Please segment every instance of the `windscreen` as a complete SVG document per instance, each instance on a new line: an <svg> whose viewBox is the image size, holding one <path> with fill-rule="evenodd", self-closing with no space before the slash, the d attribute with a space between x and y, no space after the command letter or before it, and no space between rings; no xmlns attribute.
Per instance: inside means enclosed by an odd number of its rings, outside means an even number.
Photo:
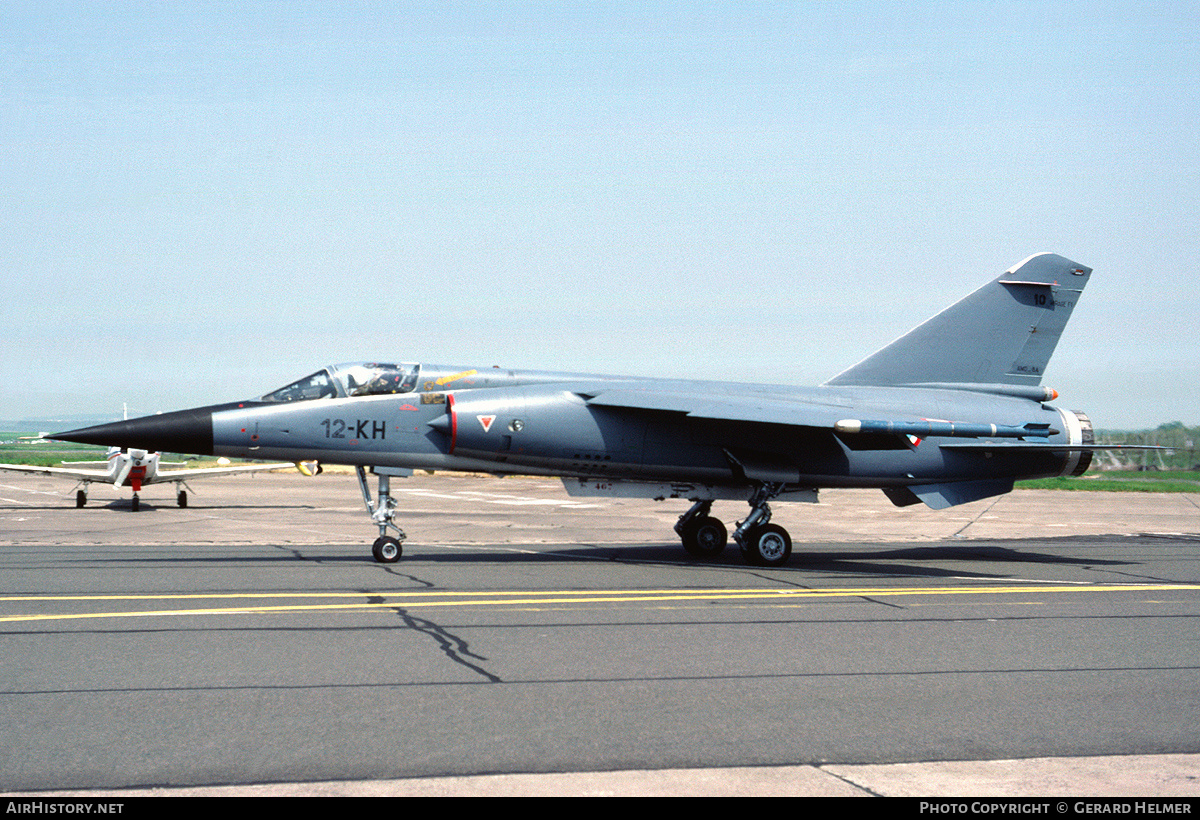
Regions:
<svg viewBox="0 0 1200 820"><path fill-rule="evenodd" d="M406 393L415 389L420 369L418 364L399 364L358 362L327 367L261 397L263 402L287 402L331 398Z"/></svg>
<svg viewBox="0 0 1200 820"><path fill-rule="evenodd" d="M304 378L262 396L261 400L268 402L287 402L336 397L338 393L337 388L327 369L322 369Z"/></svg>

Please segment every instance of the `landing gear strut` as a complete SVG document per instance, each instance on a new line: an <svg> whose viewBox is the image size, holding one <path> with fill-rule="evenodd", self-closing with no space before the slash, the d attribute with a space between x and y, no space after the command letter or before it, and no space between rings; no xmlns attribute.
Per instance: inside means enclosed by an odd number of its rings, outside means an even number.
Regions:
<svg viewBox="0 0 1200 820"><path fill-rule="evenodd" d="M390 494L390 480L392 476L411 476L411 470L390 468L373 468L372 472L378 476L378 501L373 501L368 485L364 466L356 467L360 488L373 522L379 527L379 535L372 547L372 553L375 560L381 563L394 563L399 560L402 554L402 544L406 537L405 533L394 522L396 511L396 501ZM395 531L396 537L387 534L389 528Z"/></svg>
<svg viewBox="0 0 1200 820"><path fill-rule="evenodd" d="M790 536L783 527L770 524L771 512L768 502L783 491L785 485L777 483L764 483L759 485L749 500L752 512L739 524L732 535L738 543L747 562L755 565L771 567L782 566L789 560L792 547Z"/></svg>

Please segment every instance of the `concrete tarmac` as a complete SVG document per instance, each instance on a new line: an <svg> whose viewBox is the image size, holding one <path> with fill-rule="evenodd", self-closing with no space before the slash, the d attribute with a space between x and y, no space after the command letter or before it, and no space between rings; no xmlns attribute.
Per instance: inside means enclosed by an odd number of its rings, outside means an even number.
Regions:
<svg viewBox="0 0 1200 820"><path fill-rule="evenodd" d="M48 477L0 474L0 643L6 659L0 690L0 787L7 794L333 794L1034 795L1195 797L1200 790L1200 668L1194 651L1200 587L1200 496L1022 491L945 511L893 507L877 491L830 491L816 504L776 504L774 519L794 535L794 562L775 571L744 566L734 546L709 563L688 560L670 530L686 503L572 498L552 480L418 475L395 486L408 539L401 563L379 566L368 555L374 534L352 476L257 475L196 482L188 509L176 508L171 487L146 487L140 513L129 510L128 493L94 486L88 507L75 510L71 485ZM728 501L713 510L728 522L744 515L745 506Z"/></svg>

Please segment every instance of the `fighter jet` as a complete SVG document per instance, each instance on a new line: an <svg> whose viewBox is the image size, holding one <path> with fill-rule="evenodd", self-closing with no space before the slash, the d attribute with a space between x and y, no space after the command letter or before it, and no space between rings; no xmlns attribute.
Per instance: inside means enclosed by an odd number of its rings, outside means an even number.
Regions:
<svg viewBox="0 0 1200 820"><path fill-rule="evenodd" d="M176 483L176 500L179 507L187 507L187 492L184 488L187 480L212 476L290 468L291 463L173 470L159 470L162 465L180 465L184 462L161 462L159 453L133 448L124 449L114 446L109 448L105 461L63 462L63 467L44 467L29 465L0 464L0 470L36 473L71 478L80 482L75 496L77 508L86 506L88 489L92 482L111 484L116 487L129 486L133 489L132 510L137 513L140 507L139 495L143 485L168 482Z"/></svg>
<svg viewBox="0 0 1200 820"><path fill-rule="evenodd" d="M1098 448L1088 416L1051 405L1058 393L1041 385L1044 370L1092 270L1056 254L1033 255L891 344L819 386L810 388L421 364L352 363L326 367L256 399L185 410L55 434L54 439L207 454L353 465L378 537L372 548L377 562L398 561L405 535L398 525L389 481L418 469L561 477L570 494L690 500L675 529L688 553L701 559L719 554L729 542L727 526L710 513L714 500L744 500L750 510L731 535L749 563L775 567L787 563L793 547L787 530L771 522L771 501L816 501L820 488L877 487L898 507L922 502L937 510L1009 492L1017 479L1082 474ZM377 497L372 499L365 469L378 476Z"/></svg>

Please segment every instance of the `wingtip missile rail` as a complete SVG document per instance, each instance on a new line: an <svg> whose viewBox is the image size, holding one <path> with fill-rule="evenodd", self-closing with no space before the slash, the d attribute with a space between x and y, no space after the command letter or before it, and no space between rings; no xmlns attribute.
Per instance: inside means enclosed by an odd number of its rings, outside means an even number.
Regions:
<svg viewBox="0 0 1200 820"><path fill-rule="evenodd" d="M996 438L1048 438L1061 432L1047 425L1039 424L1029 424L1022 426L934 421L900 422L877 420L844 419L834 423L834 430L839 433L850 434L876 434L909 435L919 438L943 437Z"/></svg>

